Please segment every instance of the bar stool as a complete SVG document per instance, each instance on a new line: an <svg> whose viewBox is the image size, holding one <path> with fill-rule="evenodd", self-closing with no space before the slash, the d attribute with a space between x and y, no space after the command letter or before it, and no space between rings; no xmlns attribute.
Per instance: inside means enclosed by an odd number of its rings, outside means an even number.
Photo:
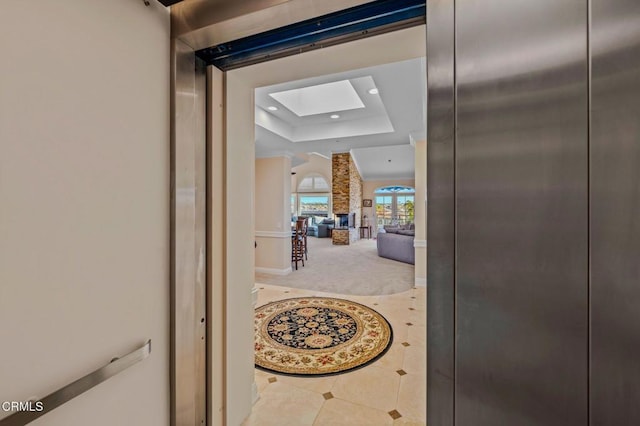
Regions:
<svg viewBox="0 0 640 426"><path fill-rule="evenodd" d="M308 224L309 218L305 216L303 226L303 234L302 232L304 250L305 260L308 260L308 246L307 242L308 228Z"/></svg>
<svg viewBox="0 0 640 426"><path fill-rule="evenodd" d="M296 271L298 268L298 262L301 262L304 267L305 247L305 241L304 226L306 219L298 219L296 222L295 228L292 232L292 250L291 254L292 258L292 262L295 266Z"/></svg>

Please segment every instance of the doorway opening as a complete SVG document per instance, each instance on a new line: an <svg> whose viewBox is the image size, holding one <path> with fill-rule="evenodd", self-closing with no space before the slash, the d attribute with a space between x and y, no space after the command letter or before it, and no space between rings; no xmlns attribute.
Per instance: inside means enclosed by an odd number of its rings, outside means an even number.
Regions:
<svg viewBox="0 0 640 426"><path fill-rule="evenodd" d="M298 192L303 179L316 170L304 170L304 165L312 161L330 163L335 152L341 154L362 151L362 158L388 160L391 154L392 131L380 131L377 145L367 146L365 141L354 147L337 148L351 138L363 140L363 135L305 139L303 132L296 127L307 127L303 130L321 132L324 125L342 119L348 113L333 110L310 115L326 114L314 123L304 123L296 126L281 119L284 112L292 116L299 123L304 113L299 116L269 95L327 83L362 78L362 70L371 71L374 67L415 66L418 74L424 76L425 30L423 26L391 33L226 72L227 122L227 161L238 161L237 167L228 168L227 180L235 188L243 188L244 195L227 201L234 212L254 211L255 215L251 218L257 247L242 260L246 266L252 256L255 263L272 261L257 267L276 276L295 275L287 270L290 266L290 229L292 213L300 214L300 197L312 196ZM351 389L362 388L362 381L371 374L389 382L384 388L394 395L373 391L370 400L394 401L394 407L385 402L376 407L366 408L380 420L401 416L419 423L426 403L426 382L424 378L426 350L420 350L425 340L424 288L413 288L417 282L412 271L410 291L400 301L393 296L369 295L364 300L389 316L397 336L396 346L376 364L356 372L329 379L299 379L255 373L255 389L260 395L247 424L258 424L271 416L268 406L282 403L269 398L276 395L306 395L317 402L313 408L318 419L325 419L329 412L342 406L341 412L349 412L366 402L351 396ZM244 294L244 309L235 309L231 315L242 323L252 324L254 306L287 297L310 295L309 290L258 283L244 270L232 272L235 277L242 275L242 288L238 287L239 280L234 279L234 291ZM373 205L368 205L362 200L375 198L375 188L397 184L390 176L379 175L363 182L357 206L348 206L348 215L358 211L355 217L359 228L364 222L364 216L373 223ZM425 144L424 129L417 126L406 133L401 149L414 151L416 142ZM329 217L340 213L335 206L341 201L333 195L333 179L327 207ZM416 107L424 117L424 87L415 91L421 103ZM252 347L253 337L252 333L242 337L245 347ZM228 228L242 225L237 218L228 217ZM394 318L398 304L402 304L405 315ZM246 378L247 370L253 365L242 365L242 376ZM316 174L333 177L330 165L329 170ZM257 296L254 300L248 299L252 287ZM256 141L255 147L247 147L247 140ZM416 256L426 260L426 249ZM248 165L248 154L257 161ZM423 409L412 411L412 407L420 406L421 400ZM369 96L382 95L369 92L364 92ZM362 169L365 164L358 164L355 169ZM304 204L307 210L316 207ZM381 170L374 162L373 169ZM380 52L388 52L382 58Z"/></svg>

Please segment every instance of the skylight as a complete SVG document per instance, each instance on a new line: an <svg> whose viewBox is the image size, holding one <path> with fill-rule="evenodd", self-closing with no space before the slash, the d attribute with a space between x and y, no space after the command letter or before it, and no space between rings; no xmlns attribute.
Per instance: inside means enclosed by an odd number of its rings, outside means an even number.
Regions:
<svg viewBox="0 0 640 426"><path fill-rule="evenodd" d="M364 108L365 106L355 90L349 80L340 81L273 93L268 94L273 98L279 102L298 116L305 116L330 113L335 112L355 109Z"/></svg>

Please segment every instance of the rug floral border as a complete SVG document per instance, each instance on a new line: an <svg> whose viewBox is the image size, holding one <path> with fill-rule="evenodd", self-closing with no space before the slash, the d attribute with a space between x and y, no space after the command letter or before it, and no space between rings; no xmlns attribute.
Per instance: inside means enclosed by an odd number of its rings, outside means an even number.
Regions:
<svg viewBox="0 0 640 426"><path fill-rule="evenodd" d="M384 355L393 343L393 331L391 325L383 315L371 308L356 302L344 299L321 297L299 297L276 301L256 308L254 322L255 340L254 344L256 368L266 371L285 375L303 377L319 377L340 374L370 365ZM273 318L284 311L300 308L312 308L314 307L330 308L348 315L357 323L357 331L348 341L326 348L300 350L280 343L270 337L267 328Z"/></svg>

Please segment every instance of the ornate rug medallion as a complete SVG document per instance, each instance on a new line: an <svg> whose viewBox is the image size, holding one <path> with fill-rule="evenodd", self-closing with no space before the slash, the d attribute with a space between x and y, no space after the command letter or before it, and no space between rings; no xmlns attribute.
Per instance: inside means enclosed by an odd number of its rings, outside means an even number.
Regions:
<svg viewBox="0 0 640 426"><path fill-rule="evenodd" d="M340 373L367 365L382 356L392 343L392 329L386 319L376 311L358 303L342 299L315 297L287 299L270 303L256 309L254 322L255 332L255 363L257 368L282 374L310 376L320 376Z"/></svg>

